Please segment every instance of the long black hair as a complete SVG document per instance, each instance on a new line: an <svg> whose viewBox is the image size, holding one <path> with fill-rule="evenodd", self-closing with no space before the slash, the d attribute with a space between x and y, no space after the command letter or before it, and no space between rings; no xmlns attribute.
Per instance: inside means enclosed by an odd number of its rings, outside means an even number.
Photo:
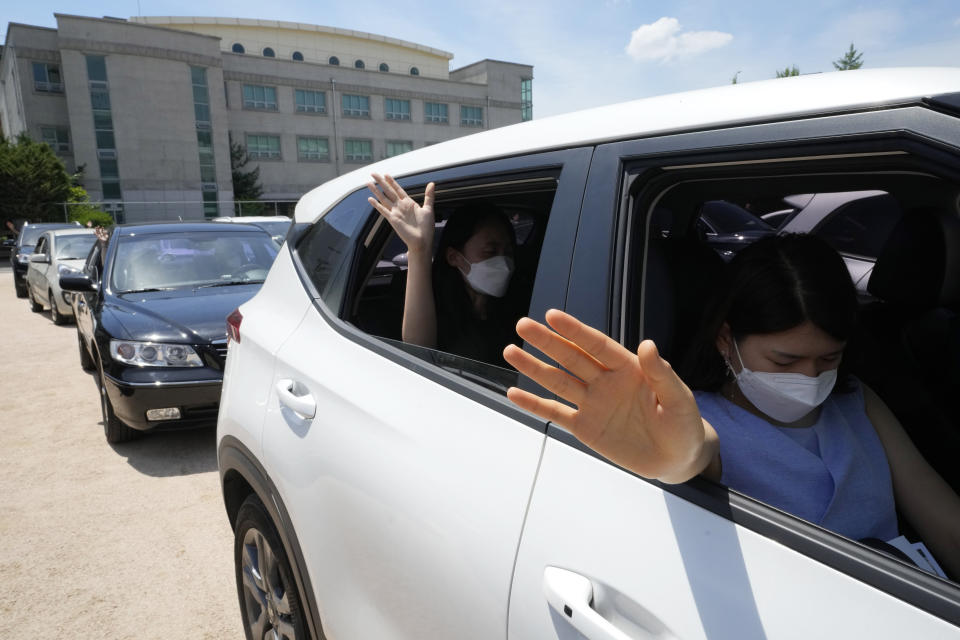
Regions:
<svg viewBox="0 0 960 640"><path fill-rule="evenodd" d="M775 333L791 329L809 321L838 341L848 341L856 329L858 306L855 288L842 257L820 237L804 234L787 234L764 238L741 250L726 267L722 283L713 297L691 350L681 366L681 375L691 388L716 392L728 378L727 366L716 346L716 339L723 324L727 323L734 339L738 341L749 335ZM846 368L842 359L838 379L844 381ZM838 383L838 390L844 390L847 385Z"/></svg>

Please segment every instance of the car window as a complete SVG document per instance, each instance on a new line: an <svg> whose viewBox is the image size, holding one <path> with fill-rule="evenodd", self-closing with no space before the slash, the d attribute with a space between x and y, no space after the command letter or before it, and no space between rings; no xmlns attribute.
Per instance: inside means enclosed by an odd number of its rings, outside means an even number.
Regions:
<svg viewBox="0 0 960 640"><path fill-rule="evenodd" d="M839 252L876 259L893 229L902 216L902 210L894 197L887 194L858 199L843 205L836 210L815 230L816 234L822 237Z"/></svg>
<svg viewBox="0 0 960 640"><path fill-rule="evenodd" d="M270 236L262 232L219 233L215 232L171 232L163 233L123 236L118 238L116 252L111 273L111 285L117 293L205 286L221 286L262 282L276 255L277 249Z"/></svg>
<svg viewBox="0 0 960 640"><path fill-rule="evenodd" d="M59 236L56 243L56 257L63 260L82 259L86 257L97 238L92 234Z"/></svg>
<svg viewBox="0 0 960 640"><path fill-rule="evenodd" d="M37 242L34 251L36 253L45 253L47 248L47 236L41 236Z"/></svg>

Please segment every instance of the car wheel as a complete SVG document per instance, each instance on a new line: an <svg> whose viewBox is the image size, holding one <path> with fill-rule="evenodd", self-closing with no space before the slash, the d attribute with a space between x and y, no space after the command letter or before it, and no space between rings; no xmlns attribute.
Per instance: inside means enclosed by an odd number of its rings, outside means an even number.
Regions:
<svg viewBox="0 0 960 640"><path fill-rule="evenodd" d="M62 325L67 324L68 318L60 313L52 290L48 290L48 297L50 301L51 313L51 320L57 325Z"/></svg>
<svg viewBox="0 0 960 640"><path fill-rule="evenodd" d="M79 353L81 368L86 372L92 372L96 370L94 361L83 342L79 329L78 329L77 334Z"/></svg>
<svg viewBox="0 0 960 640"><path fill-rule="evenodd" d="M131 440L139 436L140 432L127 426L117 418L112 407L103 377L102 367L98 367L97 384L100 397L101 410L105 436L108 443L119 443Z"/></svg>
<svg viewBox="0 0 960 640"><path fill-rule="evenodd" d="M28 286L27 291L27 295L29 302L31 311L37 313L41 312L43 309L43 305L37 301L34 296L32 289L31 290Z"/></svg>
<svg viewBox="0 0 960 640"><path fill-rule="evenodd" d="M247 640L270 638L294 640L307 638L307 629L299 595L287 557L276 530L264 506L257 496L251 495L244 502L239 511L235 533L235 572L243 624Z"/></svg>
<svg viewBox="0 0 960 640"><path fill-rule="evenodd" d="M16 297L21 298L25 298L28 296L27 287L24 285L17 284L15 281L15 289Z"/></svg>

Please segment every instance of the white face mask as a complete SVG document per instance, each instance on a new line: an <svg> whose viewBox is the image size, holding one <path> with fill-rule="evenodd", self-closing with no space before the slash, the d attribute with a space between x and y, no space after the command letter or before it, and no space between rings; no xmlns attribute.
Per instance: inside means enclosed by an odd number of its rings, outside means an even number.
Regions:
<svg viewBox="0 0 960 640"><path fill-rule="evenodd" d="M468 272L464 272L462 268L460 270L470 286L476 291L494 297L503 297L507 290L514 267L514 263L511 257L501 255L471 264L464 256L464 261L470 265Z"/></svg>
<svg viewBox="0 0 960 640"><path fill-rule="evenodd" d="M752 371L744 366L735 340L735 349L742 368L739 375L730 368L743 395L758 409L778 422L789 423L798 420L823 403L831 392L837 379L837 369L825 371L815 378L797 373L773 373Z"/></svg>

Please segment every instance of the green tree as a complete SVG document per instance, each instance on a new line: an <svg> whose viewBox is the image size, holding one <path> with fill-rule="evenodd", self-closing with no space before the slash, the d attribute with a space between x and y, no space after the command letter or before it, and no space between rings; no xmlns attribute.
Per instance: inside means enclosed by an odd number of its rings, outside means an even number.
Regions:
<svg viewBox="0 0 960 640"><path fill-rule="evenodd" d="M775 78L781 78L795 76L799 76L800 74L799 69L797 65L789 66L782 70L777 70Z"/></svg>
<svg viewBox="0 0 960 640"><path fill-rule="evenodd" d="M741 72L742 71L737 71L733 76L731 80L731 84L738 84L738 77Z"/></svg>
<svg viewBox="0 0 960 640"><path fill-rule="evenodd" d="M862 53L856 50L852 42L848 51L839 59L833 62L834 68L839 71L858 69L863 66Z"/></svg>
<svg viewBox="0 0 960 640"><path fill-rule="evenodd" d="M260 167L245 171L244 167L251 161L245 145L231 141L230 146L232 181L235 201L243 201L258 200L264 191L259 182ZM240 210L240 204L235 212L239 216L241 212L247 215L258 215L263 209L263 204L243 204Z"/></svg>
<svg viewBox="0 0 960 640"><path fill-rule="evenodd" d="M64 212L60 204L70 197L71 179L62 162L47 144L33 141L26 133L21 133L14 142L0 136L0 216L4 219L28 219L32 221L64 221Z"/></svg>
<svg viewBox="0 0 960 640"><path fill-rule="evenodd" d="M75 185L70 188L70 194L67 207L70 221L77 221L82 225L86 226L88 222L94 227L98 226L109 227L114 224L113 217L108 213L99 209L90 203L88 194L84 188L78 185Z"/></svg>

